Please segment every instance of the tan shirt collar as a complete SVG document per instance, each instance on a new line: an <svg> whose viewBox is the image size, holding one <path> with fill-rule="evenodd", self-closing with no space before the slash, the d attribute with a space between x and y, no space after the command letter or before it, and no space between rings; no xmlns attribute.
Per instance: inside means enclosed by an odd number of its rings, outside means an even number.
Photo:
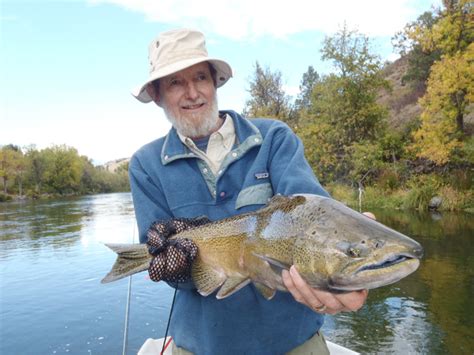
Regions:
<svg viewBox="0 0 474 355"><path fill-rule="evenodd" d="M178 135L181 141L193 152L205 160L215 175L217 173L225 157L231 150L234 144L236 137L234 124L232 118L227 115L223 118L224 122L218 130L210 135L206 152L201 151L195 144L191 138L184 136L178 132Z"/></svg>
<svg viewBox="0 0 474 355"><path fill-rule="evenodd" d="M225 120L220 128L216 132L212 133L209 139L208 148L209 150L209 146L217 146L221 145L225 150L230 151L234 143L235 139L235 130L233 120L227 115L221 119ZM192 139L181 134L182 133L177 132L180 139L188 148L197 148L194 143Z"/></svg>

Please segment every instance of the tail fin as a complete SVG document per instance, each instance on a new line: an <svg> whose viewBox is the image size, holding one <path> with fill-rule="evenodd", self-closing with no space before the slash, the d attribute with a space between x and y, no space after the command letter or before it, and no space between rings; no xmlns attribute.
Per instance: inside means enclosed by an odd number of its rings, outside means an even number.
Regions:
<svg viewBox="0 0 474 355"><path fill-rule="evenodd" d="M102 279L101 283L107 283L121 279L128 276L148 269L152 257L148 252L147 246L144 244L104 244L118 254L117 258L110 272Z"/></svg>

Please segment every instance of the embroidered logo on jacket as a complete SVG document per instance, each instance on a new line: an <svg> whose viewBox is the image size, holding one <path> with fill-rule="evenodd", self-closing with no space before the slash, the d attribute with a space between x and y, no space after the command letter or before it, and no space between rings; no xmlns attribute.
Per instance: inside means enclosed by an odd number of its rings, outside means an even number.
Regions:
<svg viewBox="0 0 474 355"><path fill-rule="evenodd" d="M264 179L269 178L269 173L267 172L263 172L259 173L256 173L255 175L256 179Z"/></svg>

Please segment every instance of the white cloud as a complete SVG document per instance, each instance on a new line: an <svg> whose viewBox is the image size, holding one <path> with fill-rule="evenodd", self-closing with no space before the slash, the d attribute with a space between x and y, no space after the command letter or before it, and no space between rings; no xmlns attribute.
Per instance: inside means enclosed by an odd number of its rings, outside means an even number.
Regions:
<svg viewBox="0 0 474 355"><path fill-rule="evenodd" d="M198 1L190 0L161 1L139 0L88 0L90 4L98 4L105 3L114 4L144 14L148 20L178 26L199 28L207 33L212 33L225 37L238 40L266 35L281 37L308 30L321 31L325 33L332 33L336 31L346 22L350 28L355 28L369 36L391 36L397 31L402 29L406 23L415 19L420 12L418 0L395 0L391 1L369 0L340 0L326 1L294 0L290 1L276 0L202 0Z"/></svg>

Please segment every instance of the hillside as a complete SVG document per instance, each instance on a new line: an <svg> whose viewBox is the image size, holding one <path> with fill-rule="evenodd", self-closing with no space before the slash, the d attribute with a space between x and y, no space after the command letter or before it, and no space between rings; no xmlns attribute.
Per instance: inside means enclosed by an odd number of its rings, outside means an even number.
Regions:
<svg viewBox="0 0 474 355"><path fill-rule="evenodd" d="M408 61L406 57L402 57L392 63L387 64L383 70L384 76L389 82L392 90L383 90L376 101L389 108L389 114L388 121L390 126L398 130L402 130L421 113L421 108L417 100L424 95L425 88L421 87L414 89L411 85L402 83L402 78L406 73L408 66Z"/></svg>
<svg viewBox="0 0 474 355"><path fill-rule="evenodd" d="M422 85L414 89L409 83L402 83L402 78L406 73L408 66L408 62L407 57L403 57L391 63L386 64L383 69L384 77L390 82L391 90L383 90L379 95L377 102L389 108L389 113L388 120L389 126L398 130L403 130L421 114L422 109L417 100L424 95L426 88ZM470 109L471 113L464 118L465 128L466 132L470 134L474 134L474 109Z"/></svg>

